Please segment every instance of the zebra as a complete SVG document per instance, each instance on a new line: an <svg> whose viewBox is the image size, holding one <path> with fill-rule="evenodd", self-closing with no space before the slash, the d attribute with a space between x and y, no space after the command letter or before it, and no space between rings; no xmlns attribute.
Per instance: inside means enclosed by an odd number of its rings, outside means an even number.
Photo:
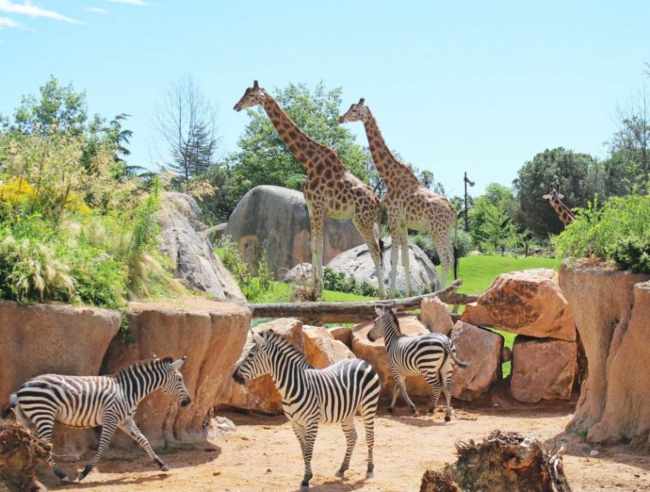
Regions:
<svg viewBox="0 0 650 492"><path fill-rule="evenodd" d="M375 328L384 335L385 347L389 357L390 369L394 384L390 411L393 412L399 391L414 415L418 415L417 408L408 395L405 383L405 376L422 375L433 389L432 404L428 411L434 412L442 390L446 400L445 421L450 422L452 414L450 385L455 365L463 368L469 365L458 359L455 352L455 347L452 340L444 334L434 333L410 337L403 335L400 330L398 319L393 309L384 306L376 307Z"/></svg>
<svg viewBox="0 0 650 492"><path fill-rule="evenodd" d="M158 388L177 397L181 406L189 405L191 400L180 370L187 356L176 360L169 357L141 361L119 370L116 374L107 376L78 376L47 374L34 377L23 384L10 398L10 407L6 413L13 409L18 421L26 427L33 423L37 436L51 444L55 421L70 427L83 428L101 427L98 449L94 457L79 475L78 481L82 481L99 461L111 442L115 430L119 428L129 435L163 471L168 471L168 467L153 450L149 442L136 425L134 415L141 400ZM68 476L51 460L50 465L57 477L64 482L70 482Z"/></svg>
<svg viewBox="0 0 650 492"><path fill-rule="evenodd" d="M237 365L233 375L234 380L240 384L269 373L282 396L282 404L284 413L290 421L301 446L304 462L304 475L300 488L301 492L308 490L310 480L313 476L311 466L313 448L320 422L341 423L346 441L346 449L343 461L335 476L342 478L349 467L351 457L357 438L354 417L358 410L364 423L368 452L366 477L371 478L374 473L373 451L374 443L374 421L377 410L381 383L377 374L368 362L358 359L349 359L337 362L324 369L314 369L306 361L303 355L288 342L271 330L266 330L261 333L254 333L251 346Z"/></svg>

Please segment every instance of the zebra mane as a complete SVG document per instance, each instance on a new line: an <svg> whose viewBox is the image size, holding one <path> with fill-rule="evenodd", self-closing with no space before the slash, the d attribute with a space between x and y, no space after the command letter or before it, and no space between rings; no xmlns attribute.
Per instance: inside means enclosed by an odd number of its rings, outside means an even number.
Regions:
<svg viewBox="0 0 650 492"><path fill-rule="evenodd" d="M138 368L160 366L164 365L169 364L173 362L173 358L169 357L165 357L161 359L155 358L147 359L138 361L127 366L120 368L113 376L118 376L134 370Z"/></svg>
<svg viewBox="0 0 650 492"><path fill-rule="evenodd" d="M293 345L280 335L271 330L266 330L261 334L267 341L272 343L283 353L290 356L292 360L302 364L308 368L313 368L307 361L303 353L296 349Z"/></svg>

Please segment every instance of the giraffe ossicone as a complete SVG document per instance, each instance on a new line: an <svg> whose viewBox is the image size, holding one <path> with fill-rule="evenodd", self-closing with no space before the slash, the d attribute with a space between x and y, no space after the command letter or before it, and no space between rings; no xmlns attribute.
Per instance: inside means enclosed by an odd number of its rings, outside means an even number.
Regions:
<svg viewBox="0 0 650 492"><path fill-rule="evenodd" d="M451 229L456 219L455 210L447 198L428 189L420 183L411 169L396 158L386 144L373 115L365 103L365 99L361 98L358 103L352 104L346 113L339 117L339 123L359 121L364 124L371 154L378 172L386 185L387 191L381 202L387 211L390 234L392 239L391 254L390 291L395 294L398 256L398 250L401 250L401 258L406 278L408 295L412 294L408 239L408 229L417 230L431 235L443 268L442 284L447 282L450 271L453 267L453 248L451 234Z"/></svg>
<svg viewBox="0 0 650 492"><path fill-rule="evenodd" d="M247 88L241 98L234 106L235 111L258 106L264 109L283 142L292 154L305 167L306 177L303 191L309 214L314 287L315 295L320 295L322 288L323 268L322 263L324 226L326 216L341 220L350 218L365 242L375 265L379 295L384 297L384 281L379 232L381 202L372 189L347 170L334 150L313 140L300 129L272 97L255 80L252 87Z"/></svg>

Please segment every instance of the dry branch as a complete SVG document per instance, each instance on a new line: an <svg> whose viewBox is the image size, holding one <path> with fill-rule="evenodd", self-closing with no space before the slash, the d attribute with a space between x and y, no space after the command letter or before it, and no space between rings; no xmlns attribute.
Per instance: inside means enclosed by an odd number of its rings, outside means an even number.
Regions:
<svg viewBox="0 0 650 492"><path fill-rule="evenodd" d="M389 306L399 310L417 309L424 298L438 297L444 302L452 304L472 302L476 298L455 292L462 283L460 279L455 281L446 288L431 293L400 299L390 299L374 301L356 302L316 302L261 304L249 304L249 308L252 312L253 318L271 318L292 317L297 318L309 323L326 323L359 322L375 318L375 308L381 306Z"/></svg>

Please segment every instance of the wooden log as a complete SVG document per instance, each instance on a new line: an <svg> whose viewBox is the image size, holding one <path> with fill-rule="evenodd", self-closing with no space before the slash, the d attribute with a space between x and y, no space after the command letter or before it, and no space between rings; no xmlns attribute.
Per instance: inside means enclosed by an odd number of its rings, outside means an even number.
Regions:
<svg viewBox="0 0 650 492"><path fill-rule="evenodd" d="M300 319L304 322L311 323L327 323L360 322L375 318L375 308L381 306L389 306L398 310L405 310L419 308L421 300L432 297L438 297L444 302L461 300L471 302L476 298L455 293L462 283L459 278L446 288L431 293L400 299L389 299L373 301L355 302L315 302L260 304L248 304L254 318L272 318L291 317Z"/></svg>

